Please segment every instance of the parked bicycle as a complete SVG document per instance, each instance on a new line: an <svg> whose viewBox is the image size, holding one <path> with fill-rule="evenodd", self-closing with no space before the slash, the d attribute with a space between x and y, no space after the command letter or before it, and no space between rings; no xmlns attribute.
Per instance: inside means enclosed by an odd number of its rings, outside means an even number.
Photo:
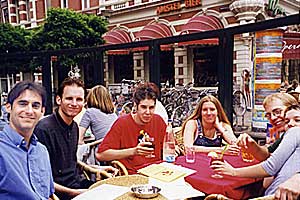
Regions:
<svg viewBox="0 0 300 200"><path fill-rule="evenodd" d="M217 88L213 89L204 89L198 90L190 88L189 88L187 92L187 95L180 96L182 103L176 107L172 110L171 118L173 122L173 124L171 124L175 127L178 127L182 125L183 121L189 116L190 116L195 109L202 97L209 95L212 95L217 97Z"/></svg>
<svg viewBox="0 0 300 200"><path fill-rule="evenodd" d="M119 113L125 105L127 112L129 108L127 108L131 104L127 104L127 103L132 101L132 99L135 87L140 83L143 81L139 80L130 80L124 79L120 82L122 83L112 84L111 83L108 87L113 101L116 107L117 112L119 115Z"/></svg>
<svg viewBox="0 0 300 200"><path fill-rule="evenodd" d="M173 123L172 125L175 127L181 126L185 119L192 114L199 102L204 96L211 95L218 97L218 92L217 88L210 88L206 89L200 90L200 93L197 94L192 97L191 98L190 93L186 96L183 95L179 97L183 103L178 106L174 107L176 108L171 108L171 104L166 106L166 110L172 113L171 116ZM239 123L237 121L239 117L244 117L245 114L247 109L246 104L246 100L245 96L242 91L238 90L234 90L232 97L233 108L234 122L234 126Z"/></svg>

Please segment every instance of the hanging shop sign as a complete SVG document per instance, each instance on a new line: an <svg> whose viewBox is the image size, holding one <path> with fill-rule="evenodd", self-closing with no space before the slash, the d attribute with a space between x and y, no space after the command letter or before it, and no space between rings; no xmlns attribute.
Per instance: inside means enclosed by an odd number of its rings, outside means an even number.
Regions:
<svg viewBox="0 0 300 200"><path fill-rule="evenodd" d="M169 13L169 12L181 10L183 8L190 8L198 6L202 5L201 4L201 0L185 0L183 5L182 3L181 5L181 1L165 4L157 7L156 11L157 15L159 15L165 13Z"/></svg>
<svg viewBox="0 0 300 200"><path fill-rule="evenodd" d="M284 35L282 43L282 47L281 51L283 55L283 59L300 59L300 33L286 33L288 34L284 34Z"/></svg>
<svg viewBox="0 0 300 200"><path fill-rule="evenodd" d="M284 53L285 50L298 50L298 49L300 50L300 41L295 41L295 42L294 44L292 40L291 42L289 41L283 41L283 45L282 52ZM296 42L299 43L299 44L296 44Z"/></svg>

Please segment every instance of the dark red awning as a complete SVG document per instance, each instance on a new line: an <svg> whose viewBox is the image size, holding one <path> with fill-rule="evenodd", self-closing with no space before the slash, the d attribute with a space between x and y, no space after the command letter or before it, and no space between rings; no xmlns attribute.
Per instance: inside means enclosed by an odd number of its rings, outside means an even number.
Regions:
<svg viewBox="0 0 300 200"><path fill-rule="evenodd" d="M287 60L288 59L300 59L300 33L298 32L287 32L283 34L283 42L282 51L283 59Z"/></svg>
<svg viewBox="0 0 300 200"><path fill-rule="evenodd" d="M136 41L143 41L153 39L168 37L173 36L173 34L169 26L165 24L159 23L154 23L146 25L141 31L140 31L135 34ZM138 47L133 49L135 50L133 51L145 51L149 49L148 47ZM170 50L172 47L169 45L162 45L160 46L161 50Z"/></svg>
<svg viewBox="0 0 300 200"><path fill-rule="evenodd" d="M125 30L121 29L114 29L106 33L103 37L103 38L106 42L106 44L115 44L126 43L130 43L132 42L132 38L130 36L129 32ZM108 54L117 54L115 55L122 54L129 54L130 52L131 51L127 49L123 49L121 50L110 50L109 49Z"/></svg>
<svg viewBox="0 0 300 200"><path fill-rule="evenodd" d="M184 25L183 26L180 34L187 34L199 32L214 30L220 29L224 28L221 22L216 17L212 16L200 15L202 16L196 16L192 18ZM218 43L218 38L209 38L211 39L195 40L197 41L182 42L177 45L181 46L192 45L198 44L203 45L217 45Z"/></svg>

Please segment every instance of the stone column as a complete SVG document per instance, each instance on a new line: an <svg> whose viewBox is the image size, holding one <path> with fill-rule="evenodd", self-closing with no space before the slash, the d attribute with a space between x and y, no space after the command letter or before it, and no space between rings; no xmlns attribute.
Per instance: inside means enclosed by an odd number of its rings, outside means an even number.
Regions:
<svg viewBox="0 0 300 200"><path fill-rule="evenodd" d="M109 70L108 55L104 54L103 56L104 72L104 84L107 88L108 86L109 85L107 84L112 83L109 77L110 73Z"/></svg>
<svg viewBox="0 0 300 200"><path fill-rule="evenodd" d="M235 77L235 84L236 89L238 89L242 90L242 81L243 83L242 76L242 72L245 68L246 69L250 71L252 77L253 65L251 58L252 50L252 46L251 44L253 39L254 38L250 37L247 39L243 38L242 35L241 35L234 37L234 54L235 56L233 62L235 71L234 72L233 77Z"/></svg>
<svg viewBox="0 0 300 200"><path fill-rule="evenodd" d="M251 58L252 53L252 49L253 33L244 33L240 35L237 35L234 40L234 51L235 55L234 60L234 72L233 77L236 82L235 83L234 88L238 89L243 90L243 83L241 74L244 69L247 69L251 73L251 77L253 80L252 70L253 72L253 64ZM264 0L234 0L230 6L229 5L230 10L234 13L237 18L240 25L248 23L255 23L256 17L264 7ZM252 87L251 84L252 81L250 81L250 92ZM251 102L251 103L247 105L253 105L252 100Z"/></svg>

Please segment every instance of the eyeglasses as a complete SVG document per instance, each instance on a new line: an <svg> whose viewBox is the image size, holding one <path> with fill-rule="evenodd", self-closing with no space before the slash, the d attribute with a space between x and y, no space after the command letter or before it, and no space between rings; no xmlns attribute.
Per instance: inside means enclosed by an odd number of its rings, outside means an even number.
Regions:
<svg viewBox="0 0 300 200"><path fill-rule="evenodd" d="M272 109L271 113L266 113L265 116L266 118L270 119L273 114L274 117L278 117L282 114L283 110L284 109L277 108L273 110Z"/></svg>

